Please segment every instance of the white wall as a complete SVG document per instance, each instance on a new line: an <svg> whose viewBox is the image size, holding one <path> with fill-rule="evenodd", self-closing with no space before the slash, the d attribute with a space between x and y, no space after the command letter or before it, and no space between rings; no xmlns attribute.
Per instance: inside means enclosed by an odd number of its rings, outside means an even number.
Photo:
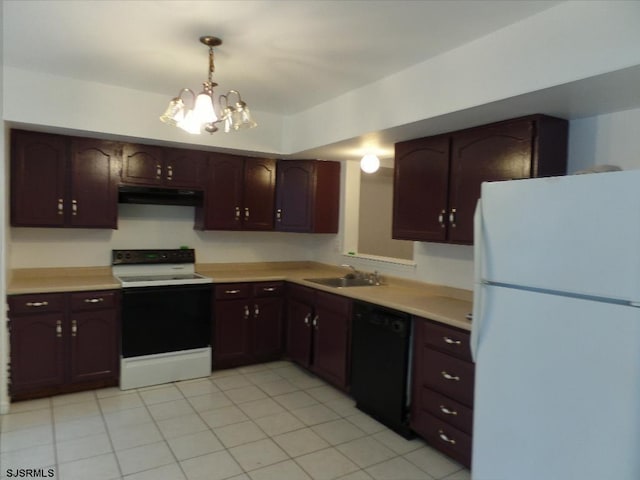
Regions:
<svg viewBox="0 0 640 480"><path fill-rule="evenodd" d="M198 263L251 262L297 260L310 260L317 241L313 235L273 232L255 232L197 231L193 229L194 207L143 205L130 205L120 204L119 209L118 230L19 228L12 228L10 234L11 250L11 264L13 268L96 266L110 266L112 249L143 248L178 248L185 245L195 249Z"/></svg>

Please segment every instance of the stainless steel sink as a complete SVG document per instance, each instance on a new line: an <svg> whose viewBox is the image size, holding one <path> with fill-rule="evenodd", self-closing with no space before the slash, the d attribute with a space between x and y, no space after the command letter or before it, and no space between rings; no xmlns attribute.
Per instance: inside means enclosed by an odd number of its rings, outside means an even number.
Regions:
<svg viewBox="0 0 640 480"><path fill-rule="evenodd" d="M331 287L336 288L351 287L362 286L375 286L375 284L370 283L369 279L359 278L335 277L330 277L326 278L309 278L304 280L322 285Z"/></svg>

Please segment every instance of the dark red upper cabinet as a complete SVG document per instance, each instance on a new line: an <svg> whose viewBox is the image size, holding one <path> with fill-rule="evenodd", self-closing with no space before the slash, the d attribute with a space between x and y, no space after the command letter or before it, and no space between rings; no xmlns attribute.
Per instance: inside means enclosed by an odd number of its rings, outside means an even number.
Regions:
<svg viewBox="0 0 640 480"><path fill-rule="evenodd" d="M449 172L449 150L450 140L448 136L438 136L398 143L395 147L393 238L411 240L446 241L446 230L443 226L442 216L446 214L448 192L447 187Z"/></svg>
<svg viewBox="0 0 640 480"><path fill-rule="evenodd" d="M206 184L204 206L196 209L196 228L204 230L272 230L275 188L276 162L270 159L247 158L239 156L213 153L209 159L205 183Z"/></svg>
<svg viewBox="0 0 640 480"><path fill-rule="evenodd" d="M119 162L119 149L117 144L113 142L78 138L71 141L71 164L70 168L71 182L71 200L70 225L76 227L117 228L117 185Z"/></svg>
<svg viewBox="0 0 640 480"><path fill-rule="evenodd" d="M64 137L42 133L13 130L11 134L11 197L10 201L11 209L11 225L17 226L62 227L66 224L65 207L70 208L69 204L65 205L66 195L66 168L68 153L68 146Z"/></svg>
<svg viewBox="0 0 640 480"><path fill-rule="evenodd" d="M244 176L243 209L242 208L243 226L243 230L273 230L274 224L275 187L276 183L276 161L272 159L245 158Z"/></svg>
<svg viewBox="0 0 640 480"><path fill-rule="evenodd" d="M393 237L398 239L473 244L473 217L482 182L518 179L542 176L561 175L566 173L568 125L566 120L540 115L533 115L427 138L414 140L396 144L396 159L394 193L394 221Z"/></svg>
<svg viewBox="0 0 640 480"><path fill-rule="evenodd" d="M276 230L294 232L321 233L338 233L338 224L340 189L340 162L335 162L312 160L280 160L277 167L276 198Z"/></svg>
<svg viewBox="0 0 640 480"><path fill-rule="evenodd" d="M168 187L189 188L202 188L205 171L208 152L202 151L172 148L165 148L165 161L163 165L164 185Z"/></svg>
<svg viewBox="0 0 640 480"><path fill-rule="evenodd" d="M40 227L117 228L117 174L119 167L119 150L114 143L99 140L75 138L43 133L12 130L11 146L11 224L15 226Z"/></svg>
<svg viewBox="0 0 640 480"><path fill-rule="evenodd" d="M205 166L206 152L191 150L159 147L150 145L124 144L123 149L123 164L121 178L122 183L130 184L182 188L201 188Z"/></svg>
<svg viewBox="0 0 640 480"><path fill-rule="evenodd" d="M160 185L163 183L164 149L161 147L147 145L125 144L123 150L121 181L124 183L148 185Z"/></svg>

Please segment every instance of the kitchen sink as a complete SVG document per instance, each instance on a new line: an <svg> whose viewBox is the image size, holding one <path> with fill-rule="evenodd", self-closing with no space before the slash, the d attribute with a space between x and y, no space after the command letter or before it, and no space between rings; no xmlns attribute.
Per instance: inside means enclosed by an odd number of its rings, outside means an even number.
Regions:
<svg viewBox="0 0 640 480"><path fill-rule="evenodd" d="M309 278L304 280L326 286L337 288L349 287L366 286L375 286L375 284L364 278L333 277L329 277L327 278Z"/></svg>

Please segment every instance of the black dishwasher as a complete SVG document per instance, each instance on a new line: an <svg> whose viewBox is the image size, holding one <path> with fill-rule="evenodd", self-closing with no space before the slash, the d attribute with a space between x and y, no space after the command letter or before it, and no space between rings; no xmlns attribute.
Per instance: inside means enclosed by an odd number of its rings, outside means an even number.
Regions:
<svg viewBox="0 0 640 480"><path fill-rule="evenodd" d="M362 302L355 302L353 310L351 371L351 393L356 402L356 407L379 421L405 438L411 438L413 434L408 425L409 402L408 379L410 372L410 352L411 318L409 314Z"/></svg>

